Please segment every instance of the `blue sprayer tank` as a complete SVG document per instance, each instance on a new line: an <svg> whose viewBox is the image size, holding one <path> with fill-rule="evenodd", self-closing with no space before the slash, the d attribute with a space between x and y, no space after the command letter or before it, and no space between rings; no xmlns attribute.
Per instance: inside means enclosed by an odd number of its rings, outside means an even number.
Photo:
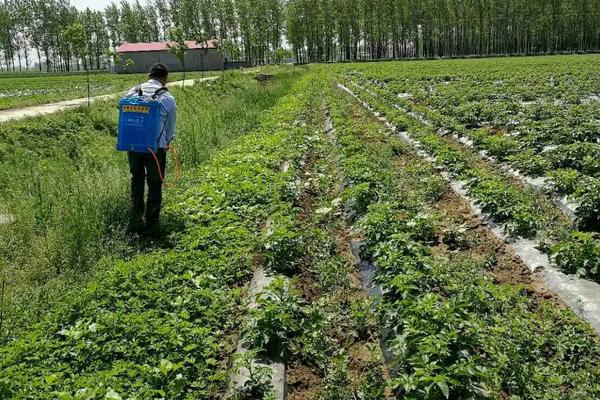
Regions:
<svg viewBox="0 0 600 400"><path fill-rule="evenodd" d="M117 150L122 151L143 153L156 152L158 148L158 143L160 134L159 129L161 105L157 99L142 96L123 97L119 102L119 119L117 145Z"/></svg>

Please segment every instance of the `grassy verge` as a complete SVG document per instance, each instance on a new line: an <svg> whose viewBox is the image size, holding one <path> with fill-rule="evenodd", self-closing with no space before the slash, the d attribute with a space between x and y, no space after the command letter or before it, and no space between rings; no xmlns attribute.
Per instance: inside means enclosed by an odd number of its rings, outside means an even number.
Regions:
<svg viewBox="0 0 600 400"><path fill-rule="evenodd" d="M97 270L111 264L114 258L128 257L155 245L126 233L129 203L128 165L125 155L114 151L117 111L112 103L93 104L90 111L82 109L0 126L0 165L4 172L0 178L0 214L14 215L15 223L0 225L0 279L5 282L3 331L35 320L57 301L66 287L78 285ZM290 88L299 75L297 70L279 71L275 80L264 86L259 85L248 75L227 73L225 82L200 85L184 90L172 89L179 103L177 147L182 155L183 180L179 185L186 186L188 171L212 158L217 151L229 145L232 141L256 127L261 113L274 105ZM172 193L170 189L165 193L165 202L169 203ZM168 226L177 227L177 221L166 220Z"/></svg>
<svg viewBox="0 0 600 400"><path fill-rule="evenodd" d="M449 189L429 164L419 162L411 150L383 130L381 125L349 97L343 98L335 92L329 99L338 141L342 147L342 170L350 184L344 196L347 206L354 211L358 226L365 240L364 257L377 265L377 280L384 290L379 305L380 322L390 333L385 342L392 354L393 384L397 397L411 399L482 398L574 399L599 397L600 350L592 330L548 295L540 295L533 282L522 276L513 260L468 213L455 211L462 206L460 201L451 197Z"/></svg>

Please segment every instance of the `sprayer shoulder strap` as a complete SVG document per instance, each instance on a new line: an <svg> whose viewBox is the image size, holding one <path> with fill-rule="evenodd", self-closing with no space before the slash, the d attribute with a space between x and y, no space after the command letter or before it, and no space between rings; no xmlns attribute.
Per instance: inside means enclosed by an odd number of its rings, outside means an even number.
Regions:
<svg viewBox="0 0 600 400"><path fill-rule="evenodd" d="M164 86L155 91L155 92L152 97L153 99L157 99L158 97L166 92L168 92L168 88Z"/></svg>
<svg viewBox="0 0 600 400"><path fill-rule="evenodd" d="M141 85L137 85L135 88L135 90L138 96L143 96L143 91Z"/></svg>

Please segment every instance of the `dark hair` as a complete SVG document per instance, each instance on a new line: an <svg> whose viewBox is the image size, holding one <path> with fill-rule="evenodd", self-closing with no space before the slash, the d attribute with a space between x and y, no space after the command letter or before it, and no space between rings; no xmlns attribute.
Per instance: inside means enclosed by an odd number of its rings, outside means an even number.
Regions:
<svg viewBox="0 0 600 400"><path fill-rule="evenodd" d="M163 64L162 63L158 63L156 64L155 64L150 68L149 75L150 78L164 79L168 77L168 71L167 67Z"/></svg>

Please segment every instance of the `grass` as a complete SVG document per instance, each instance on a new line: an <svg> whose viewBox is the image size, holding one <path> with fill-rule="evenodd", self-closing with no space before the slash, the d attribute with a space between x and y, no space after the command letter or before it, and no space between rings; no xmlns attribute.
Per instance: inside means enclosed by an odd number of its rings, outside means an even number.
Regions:
<svg viewBox="0 0 600 400"><path fill-rule="evenodd" d="M114 150L116 131L117 110L113 103L95 103L89 111L83 108L46 117L4 124L0 128L0 167L5 171L0 178L0 214L13 214L16 223L0 226L0 277L6 284L3 329L8 330L35 320L57 301L66 287L80 285L96 271L111 263L116 258L129 257L151 245L127 233L129 206L129 177L126 156ZM179 103L177 139L175 144L181 152L184 181L189 170L211 159L216 152L256 126L258 116L277 102L289 89L298 76L298 70L278 72L277 79L265 86L258 85L249 74L227 73L225 83L207 83L190 88L172 90ZM164 201L168 204L173 191L167 190ZM210 126L205 122L210 117ZM171 159L169 169L173 171Z"/></svg>

